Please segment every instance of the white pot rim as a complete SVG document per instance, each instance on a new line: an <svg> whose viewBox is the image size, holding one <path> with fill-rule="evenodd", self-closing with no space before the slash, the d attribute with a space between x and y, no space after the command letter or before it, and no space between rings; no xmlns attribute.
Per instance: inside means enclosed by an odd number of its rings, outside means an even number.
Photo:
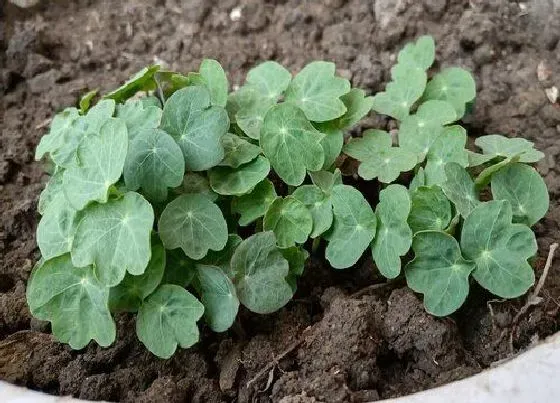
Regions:
<svg viewBox="0 0 560 403"><path fill-rule="evenodd" d="M537 403L557 401L560 391L560 383L557 378L560 373L560 331L527 351L520 354L499 366L481 372L471 377L450 383L437 388L431 389L400 398L383 400L387 403L489 403ZM52 396L0 381L0 395L2 403L39 403L84 402L86 401L70 397Z"/></svg>

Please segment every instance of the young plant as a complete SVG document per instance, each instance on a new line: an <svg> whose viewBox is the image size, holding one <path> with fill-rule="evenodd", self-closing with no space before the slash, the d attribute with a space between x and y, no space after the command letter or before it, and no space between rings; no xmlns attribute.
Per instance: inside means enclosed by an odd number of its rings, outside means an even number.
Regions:
<svg viewBox="0 0 560 403"><path fill-rule="evenodd" d="M254 313L267 314L280 309L292 298L309 254L303 247L309 239L326 241L325 257L333 268L342 269L353 266L369 248L380 273L389 279L401 275L401 261L412 246L415 256L403 269L410 288L424 295L425 308L434 315L447 315L459 308L467 297L471 277L495 295L508 299L524 294L535 280L529 260L536 252L536 238L530 229L548 210L548 192L541 177L528 165L543 157L529 141L494 135L479 137L475 143L483 153L466 151L467 131L457 123L474 101L476 87L470 73L454 67L427 78L436 51L432 37L423 37L401 50L386 91L370 97L336 74L333 63L311 62L294 76L277 62L265 62L249 71L245 84L229 95L227 77L218 62L204 59L198 71L184 75L149 66L89 109L94 94L88 93L77 108L68 108L54 117L49 134L43 137L37 149L37 159L48 156L54 169L37 207L42 217L36 233L42 256L28 283L27 299L33 316L51 322L54 335L74 348L82 348L93 339L105 347L115 340L114 312L137 312L136 329L139 339L157 356L169 358L178 346L186 348L198 342L201 317L213 331L224 332L233 325L241 304ZM378 180L383 186L375 211L358 189L345 184L336 163L341 152L359 161L358 175L367 180ZM344 134L373 109L399 120L397 142L384 130L368 130L344 144ZM489 185L493 200L482 197Z"/></svg>

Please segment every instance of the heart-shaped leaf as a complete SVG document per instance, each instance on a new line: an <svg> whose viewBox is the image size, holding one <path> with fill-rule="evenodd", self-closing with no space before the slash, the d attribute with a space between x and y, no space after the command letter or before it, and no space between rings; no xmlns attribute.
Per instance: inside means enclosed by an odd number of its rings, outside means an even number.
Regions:
<svg viewBox="0 0 560 403"><path fill-rule="evenodd" d="M347 109L340 97L346 94L350 91L350 82L346 79L335 76L335 64L330 62L316 61L306 65L293 79L286 91L285 98L285 102L294 104L302 110L310 121L320 122L332 120L344 115Z"/></svg>
<svg viewBox="0 0 560 403"><path fill-rule="evenodd" d="M524 230L517 224L512 224L512 209L510 203L504 200L497 200L479 204L466 218L462 228L461 239L461 248L465 256L476 263L476 268L473 275L477 282L494 294L503 298L514 298L524 294L533 284L535 279L533 270L527 261L530 253L536 251L534 237L531 231ZM518 242L520 239L531 240L530 244Z"/></svg>
<svg viewBox="0 0 560 403"><path fill-rule="evenodd" d="M428 82L423 98L425 100L442 100L450 103L454 107L457 114L457 119L460 119L465 113L465 105L476 97L476 84L471 74L467 71L461 68L452 67L444 69L438 73Z"/></svg>
<svg viewBox="0 0 560 403"><path fill-rule="evenodd" d="M71 205L77 210L81 210L91 201L106 203L110 186L117 182L122 173L127 152L128 142L126 127L122 120L115 118L111 118L101 127L99 135L90 135L81 142L77 150L77 156L79 160L79 165L71 167L64 171L63 182L64 192Z"/></svg>
<svg viewBox="0 0 560 403"><path fill-rule="evenodd" d="M272 183L268 180L263 180L249 193L234 199L232 202L232 212L235 213L240 214L239 225L246 226L253 222L259 218L264 216L266 212L277 197L276 191Z"/></svg>
<svg viewBox="0 0 560 403"><path fill-rule="evenodd" d="M264 120L260 142L261 147L278 175L287 184L297 186L303 182L307 171L317 171L322 168L324 161L324 154L321 144L324 135L315 129L307 119L301 109L288 103L273 106L267 113Z"/></svg>
<svg viewBox="0 0 560 403"><path fill-rule="evenodd" d="M388 278L395 278L400 274L401 268L401 262L400 257L406 254L410 248L412 241L412 232L407 222L407 219L411 209L411 201L407 189L401 185L390 185L380 193L380 200L376 210L376 215L378 219L377 232L376 236L372 244L372 252L374 260L381 274Z"/></svg>
<svg viewBox="0 0 560 403"><path fill-rule="evenodd" d="M98 281L91 266L78 268L73 267L69 253L47 261L38 266L33 272L27 288L27 300L31 313L38 319L52 322L52 331L56 338L62 342L67 343L74 349L83 349L92 339L102 346L108 346L114 341L116 334L116 327L108 308L109 290L106 286Z"/></svg>
<svg viewBox="0 0 560 403"><path fill-rule="evenodd" d="M246 85L256 89L264 97L273 100L276 102L281 95L288 87L292 78L290 72L278 63L273 61L268 61L260 64L250 70L247 75Z"/></svg>
<svg viewBox="0 0 560 403"><path fill-rule="evenodd" d="M55 115L50 126L50 129L48 134L42 137L36 149L35 158L36 160L40 160L45 154L49 153L55 164L58 159L56 154L65 144L72 128L73 122L81 116L77 108L71 107L72 108L67 108Z"/></svg>
<svg viewBox="0 0 560 403"><path fill-rule="evenodd" d="M464 303L469 291L469 276L475 267L474 263L463 258L458 243L451 235L438 231L423 231L415 234L412 246L416 257L406 265L405 270L408 286L417 292L424 294L424 306L429 313L438 316L445 316L454 312Z"/></svg>
<svg viewBox="0 0 560 403"><path fill-rule="evenodd" d="M239 245L232 258L231 265L238 296L241 303L253 312L262 314L271 313L283 307L292 297L293 291L286 279L289 274L289 264L276 245L276 240L273 232L268 231L254 234Z"/></svg>
<svg viewBox="0 0 560 403"><path fill-rule="evenodd" d="M412 64L416 65L419 69L426 70L430 68L434 61L435 55L435 44L433 38L429 34L418 38L415 43L407 43L399 53L397 59L399 63Z"/></svg>
<svg viewBox="0 0 560 403"><path fill-rule="evenodd" d="M193 171L203 171L219 164L224 156L224 149L220 139L226 134L229 127L229 121L226 111L218 106L211 106L210 92L204 87L198 86L184 88L177 91L168 99L164 106L161 127L176 140L183 152L186 169Z"/></svg>
<svg viewBox="0 0 560 403"><path fill-rule="evenodd" d="M465 148L467 137L465 129L460 126L451 126L445 128L438 138L434 141L427 155L427 162L425 168L426 185L441 185L446 179L444 170L446 163L452 162L457 163L463 167L467 167L469 162L467 152Z"/></svg>
<svg viewBox="0 0 560 403"><path fill-rule="evenodd" d="M150 259L151 253L150 237L154 220L154 214L151 206L140 194L129 192L119 199L111 200L104 204L91 204L82 213L82 217L77 227L72 246L72 261L75 266L82 267L93 265L97 277L100 281L108 286L114 286L121 282L127 271L135 276L143 273Z"/></svg>
<svg viewBox="0 0 560 403"><path fill-rule="evenodd" d="M391 147L391 138L388 133L380 130L366 130L361 138L353 138L344 148L344 152L348 155L360 161L361 163L358 169L358 173L363 179L370 180L376 178L381 182L386 183L390 183L396 180L400 174L413 169L417 162L416 155L399 147Z"/></svg>
<svg viewBox="0 0 560 403"><path fill-rule="evenodd" d="M483 150L484 158L487 161L481 160L477 165L486 162L490 159L497 157L507 158L519 155L519 162L532 163L537 162L545 157L543 153L535 149L533 143L523 138L508 138L504 136L496 134L478 137L475 141L475 145L476 145Z"/></svg>
<svg viewBox="0 0 560 403"><path fill-rule="evenodd" d="M277 198L271 205L264 216L263 227L265 231L273 231L275 235L280 248L287 248L293 246L297 243L303 243L308 239L313 227L313 218L310 212L304 204L291 195L285 198Z"/></svg>
<svg viewBox="0 0 560 403"><path fill-rule="evenodd" d="M209 249L219 251L225 247L228 239L228 232L226 222L219 207L202 194L186 194L178 197L167 205L159 220L158 227L161 239L166 249L173 249L181 247L187 256L196 260L203 258L207 254Z"/></svg>
<svg viewBox="0 0 560 403"><path fill-rule="evenodd" d="M453 162L445 164L445 170L446 180L441 186L443 191L446 196L454 205L458 213L463 217L467 217L470 213L480 202L478 192L470 175L465 168L458 164Z"/></svg>
<svg viewBox="0 0 560 403"><path fill-rule="evenodd" d="M183 155L181 149L173 139L165 131L158 129L149 129L139 132L130 143L124 169L124 177L127 188L134 191L141 187L148 200L160 202L167 200L168 187L176 187L182 184L185 166Z"/></svg>
<svg viewBox="0 0 560 403"><path fill-rule="evenodd" d="M251 191L255 186L266 178L270 171L270 162L263 156L258 156L256 159L248 163L237 168L225 167L221 166L212 168L209 172L209 179L211 188L217 193L223 195L242 195Z"/></svg>
<svg viewBox="0 0 560 403"><path fill-rule="evenodd" d="M411 193L412 207L408 219L408 223L414 234L420 231L431 230L442 231L447 228L451 221L452 217L451 205L449 201L442 190L439 186L421 186Z"/></svg>
<svg viewBox="0 0 560 403"><path fill-rule="evenodd" d="M355 264L373 240L376 231L377 219L369 204L360 192L351 186L345 185L335 185L332 190L331 200L333 205L333 211L334 217L332 229L328 234L328 239L329 243L326 249L325 255L332 267L337 269L348 268Z"/></svg>
<svg viewBox="0 0 560 403"><path fill-rule="evenodd" d="M191 294L186 290L176 285L165 284L161 286L144 301L138 312L136 323L136 331L139 339L152 353L161 358L168 358L172 356L178 345L183 348L188 348L199 341L199 331L196 323L202 316L204 312L204 306Z"/></svg>
<svg viewBox="0 0 560 403"><path fill-rule="evenodd" d="M547 188L543 179L534 168L524 164L516 163L508 166L502 169L493 176L491 182L492 195L494 200L507 200L512 206L514 222L524 223L531 226L544 217L549 207L549 198Z"/></svg>

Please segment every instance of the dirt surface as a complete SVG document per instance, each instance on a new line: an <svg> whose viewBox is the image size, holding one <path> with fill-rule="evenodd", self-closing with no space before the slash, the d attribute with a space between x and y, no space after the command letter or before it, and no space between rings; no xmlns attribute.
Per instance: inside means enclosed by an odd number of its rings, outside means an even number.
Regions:
<svg viewBox="0 0 560 403"><path fill-rule="evenodd" d="M543 300L512 327L512 319L525 300L497 301L475 285L464 308L451 317L439 320L426 314L418 297L400 284L352 296L360 289L379 280L370 259L365 258L352 270L335 273L317 257L310 260L295 300L277 314L256 317L243 310L235 330L218 336L202 328L204 342L165 361L154 357L135 339L132 317L118 316L118 341L106 350L93 345L76 352L50 338L49 326L31 318L25 303L25 284L38 253L35 242L36 202L46 178L39 163L33 162L34 149L54 112L73 103L88 89L108 90L144 65L157 61L184 72L196 69L202 57L214 57L224 65L232 84L241 84L246 71L256 62L273 58L294 71L315 58L335 61L340 73L371 93L383 89L396 53L405 42L427 32L436 38L439 66L460 65L473 71L478 87L477 105L465 123L471 136L496 133L529 138L547 155L538 165L551 193L551 210L536 228L540 253L535 262L537 278L541 273L549 245L560 236L560 105L549 100L545 91L560 84L560 3L555 0L537 0L533 2L434 0L347 0L299 1L197 0L75 1L41 2L33 8L21 10L3 0L0 4L1 129L0 146L0 378L54 394L68 394L82 398L120 401L267 402L359 402L403 395L469 376L551 334L560 330L560 258L552 268L541 294ZM388 124L384 118L372 115L360 129Z"/></svg>

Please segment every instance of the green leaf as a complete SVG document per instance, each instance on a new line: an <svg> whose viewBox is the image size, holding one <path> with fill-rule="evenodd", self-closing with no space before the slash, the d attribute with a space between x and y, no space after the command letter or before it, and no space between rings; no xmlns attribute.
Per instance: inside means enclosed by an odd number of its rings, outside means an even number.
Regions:
<svg viewBox="0 0 560 403"><path fill-rule="evenodd" d="M271 313L283 307L292 297L293 291L286 279L289 273L289 264L276 245L276 240L273 232L261 232L253 235L242 242L236 250L231 260L232 272L235 276L234 281L240 302L252 312L263 314Z"/></svg>
<svg viewBox="0 0 560 403"><path fill-rule="evenodd" d="M227 132L222 138L222 142L225 152L224 158L220 164L221 165L236 168L253 160L261 153L260 147L251 143L244 139L236 135Z"/></svg>
<svg viewBox="0 0 560 403"><path fill-rule="evenodd" d="M421 186L425 186L426 184L424 168L419 166L418 170L413 178L410 183L409 187L409 191L412 192L419 188Z"/></svg>
<svg viewBox="0 0 560 403"><path fill-rule="evenodd" d="M339 269L350 267L356 263L372 241L375 234L377 222L376 217L369 204L360 192L351 186L345 185L337 185L333 187L331 199L333 206L333 211L334 217L332 229L328 237L329 242L325 254L332 267Z"/></svg>
<svg viewBox="0 0 560 403"><path fill-rule="evenodd" d="M239 225L246 226L263 216L277 197L277 195L273 185L269 180L264 180L257 185L250 193L233 199L232 204L232 212L242 215L239 219Z"/></svg>
<svg viewBox="0 0 560 403"><path fill-rule="evenodd" d="M475 145L482 149L487 160L496 157L502 157L506 158L518 155L520 156L519 162L528 163L532 163L537 162L545 157L543 153L535 149L533 143L523 138L508 138L501 135L494 134L478 137L475 141Z"/></svg>
<svg viewBox="0 0 560 403"><path fill-rule="evenodd" d="M116 328L108 308L109 289L103 284L98 281L91 266L79 268L73 267L69 253L47 261L40 265L33 272L27 288L27 301L32 315L41 320L50 321L52 325L52 331L56 338L62 342L67 343L74 349L84 348L92 339L102 346L107 347L115 340Z"/></svg>
<svg viewBox="0 0 560 403"><path fill-rule="evenodd" d="M341 171L337 168L334 172L324 171L317 171L309 173L311 179L314 185L318 186L325 193L330 195L331 192L334 186L343 184Z"/></svg>
<svg viewBox="0 0 560 403"><path fill-rule="evenodd" d="M320 143L324 135L315 129L307 119L302 110L288 103L284 103L271 108L265 116L260 141L260 145L275 171L282 180L289 185L298 186L303 182L307 171L318 171L323 167L324 159L324 153Z"/></svg>
<svg viewBox="0 0 560 403"><path fill-rule="evenodd" d="M481 190L490 183L493 176L498 172L506 167L516 163L519 161L519 155L509 157L501 161L487 167L476 177L475 182L475 186L477 190Z"/></svg>
<svg viewBox="0 0 560 403"><path fill-rule="evenodd" d="M436 139L444 132L444 126L455 121L457 116L453 106L447 102L435 100L431 100L421 104L415 114L405 118L401 123L398 136L399 142L399 146L419 156L419 162L423 161L425 156L427 155Z"/></svg>
<svg viewBox="0 0 560 403"><path fill-rule="evenodd" d="M139 133L129 144L128 154L124 165L124 177L127 188L135 192L141 187L147 199L157 202L166 201L168 193L168 187L176 187L182 184L185 166L181 150L172 137L162 130L158 129L147 129Z"/></svg>
<svg viewBox="0 0 560 403"><path fill-rule="evenodd" d="M432 36L426 35L418 38L418 40L414 43L407 43L399 53L397 59L399 63L412 64L425 71L431 67L435 58L435 44Z"/></svg>
<svg viewBox="0 0 560 403"><path fill-rule="evenodd" d="M151 107L156 107L160 109L162 108L162 104L161 102L156 96L150 95L151 96L147 96L140 98L140 101L144 107L144 108Z"/></svg>
<svg viewBox="0 0 560 403"><path fill-rule="evenodd" d="M310 235L311 238L315 238L330 229L333 221L332 204L329 196L322 191L317 185L302 185L295 190L292 196L304 204L310 212L313 220L313 228Z"/></svg>
<svg viewBox="0 0 560 403"><path fill-rule="evenodd" d="M37 243L41 252L42 257L46 260L70 252L72 245L77 223L77 211L70 206L63 193L57 193L45 210L37 228Z"/></svg>
<svg viewBox="0 0 560 403"><path fill-rule="evenodd" d="M495 158L497 157L493 155L478 154L469 150L468 151L469 167L473 167L482 165L490 161Z"/></svg>
<svg viewBox="0 0 560 403"><path fill-rule="evenodd" d="M318 129L325 135L320 143L324 153L324 160L323 164L322 169L329 169L335 164L336 160L341 153L344 143L344 135L342 131L333 127L329 123L321 125L318 125Z"/></svg>
<svg viewBox="0 0 560 403"><path fill-rule="evenodd" d="M86 114L90 107L91 103L91 102L95 97L99 91L96 89L88 92L81 97L79 103L80 112L82 115Z"/></svg>
<svg viewBox="0 0 560 403"><path fill-rule="evenodd" d="M207 177L201 174L197 173L188 172L184 175L183 182L183 190L185 194L201 194L207 197L211 201L215 201L218 199L218 195L212 191Z"/></svg>
<svg viewBox="0 0 560 403"><path fill-rule="evenodd" d="M417 159L415 154L398 147L391 147L391 137L387 132L373 129L364 132L361 138L353 138L345 145L344 150L345 153L361 162L357 172L363 179L368 180L376 178L381 182L386 183L390 183L396 180L401 172L405 172L413 169L416 164Z"/></svg>
<svg viewBox="0 0 560 403"><path fill-rule="evenodd" d="M109 187L118 181L122 173L127 152L128 140L126 127L123 121L117 118L111 118L101 127L99 135L90 135L81 142L77 150L77 154L80 164L69 168L64 172L63 181L64 192L71 205L78 210L82 210L90 201L97 201L104 204L107 200Z"/></svg>
<svg viewBox="0 0 560 403"><path fill-rule="evenodd" d="M226 246L222 250L218 251L210 251L199 263L206 266L214 266L219 268L225 273L234 277L232 273L231 266L231 259L235 251L239 245L242 241L241 237L236 234L229 234L228 239Z"/></svg>
<svg viewBox="0 0 560 403"><path fill-rule="evenodd" d="M454 162L450 162L445 165L445 170L446 180L441 186L443 191L446 196L454 205L458 213L465 219L475 207L480 204L478 192L471 177L464 167Z"/></svg>
<svg viewBox="0 0 560 403"><path fill-rule="evenodd" d="M258 156L255 160L237 168L226 167L220 166L212 168L209 172L209 180L211 188L217 193L223 195L242 195L251 191L255 186L266 178L270 171L270 164L264 156Z"/></svg>
<svg viewBox="0 0 560 403"><path fill-rule="evenodd" d="M347 109L340 97L346 94L350 91L350 82L343 78L335 76L335 63L320 61L316 61L308 64L295 76L286 91L285 98L285 102L293 104L302 109L309 121L321 122L335 119L345 114Z"/></svg>
<svg viewBox="0 0 560 403"><path fill-rule="evenodd" d="M117 105L116 116L119 118L123 119L126 124L129 139L133 140L138 134L143 132L147 129L156 129L160 124L162 116L162 109L156 106L146 106L142 100L129 100L124 104Z"/></svg>
<svg viewBox="0 0 560 403"><path fill-rule="evenodd" d="M465 301L469 291L469 276L475 267L474 263L463 258L458 243L452 236L440 231L425 231L415 234L412 246L416 257L407 264L405 270L408 286L416 292L424 294L424 304L427 311L436 316L446 316L457 310Z"/></svg>
<svg viewBox="0 0 560 403"><path fill-rule="evenodd" d="M63 193L63 177L64 169L57 169L51 177L49 181L42 192L39 199L37 209L40 214L44 214L46 210L52 202L57 196L59 194Z"/></svg>
<svg viewBox="0 0 560 403"><path fill-rule="evenodd" d="M353 88L347 93L341 96L340 99L344 104L347 110L345 114L338 118L333 122L334 126L342 130L346 130L351 128L355 125L370 112L373 105L373 97L366 95L365 91L357 88Z"/></svg>
<svg viewBox="0 0 560 403"><path fill-rule="evenodd" d="M451 204L439 186L421 186L411 193L412 207L408 219L408 223L414 234L415 233L426 230L431 230L442 231L447 228L452 218Z"/></svg>
<svg viewBox="0 0 560 403"><path fill-rule="evenodd" d="M143 273L150 259L151 253L150 236L154 220L154 215L151 205L139 194L132 192L127 192L122 198L111 200L104 204L91 204L82 212L83 216L78 225L72 246L72 262L77 267L83 267L93 265L96 276L100 281L108 286L114 286L121 282L127 271L135 276Z"/></svg>
<svg viewBox="0 0 560 403"><path fill-rule="evenodd" d="M491 184L492 195L494 200L507 200L512 206L514 222L524 223L531 226L544 217L549 207L549 197L546 185L543 179L533 167L519 163L515 163L504 168L498 172L492 177Z"/></svg>
<svg viewBox="0 0 560 403"><path fill-rule="evenodd" d="M476 93L476 84L471 74L462 68L452 67L444 69L433 77L427 84L423 97L424 100L441 100L449 102L454 107L457 114L457 119L462 118L465 113L465 105L474 100Z"/></svg>
<svg viewBox="0 0 560 403"><path fill-rule="evenodd" d="M110 289L109 300L109 305L112 312L136 312L139 308L144 300L158 287L162 280L166 263L166 256L164 248L157 243L152 249L151 258L143 274L137 275L126 274L122 282L115 287Z"/></svg>
<svg viewBox="0 0 560 403"><path fill-rule="evenodd" d="M193 279L196 272L195 269L195 262L184 254L183 249L176 249L166 251L166 262L165 269L161 284L174 284L183 287L187 287Z"/></svg>
<svg viewBox="0 0 560 403"><path fill-rule="evenodd" d="M204 312L204 306L191 294L186 290L176 285L162 285L151 295L147 298L139 309L136 324L136 331L139 339L152 353L161 358L170 358L176 350L178 344L182 348L188 348L199 341L199 331L196 323L202 316Z"/></svg>
<svg viewBox="0 0 560 403"><path fill-rule="evenodd" d="M305 268L305 262L309 257L309 253L304 249L300 247L290 247L292 248L282 249L281 252L284 257L288 262L289 266L289 272L288 276L286 280L290 285L294 293L297 289L297 279L302 276Z"/></svg>
<svg viewBox="0 0 560 403"><path fill-rule="evenodd" d="M276 104L276 100L265 96L256 88L252 86L244 86L237 91L229 95L227 107L230 117L248 137L258 140L259 139L265 115L272 106Z"/></svg>
<svg viewBox="0 0 560 403"><path fill-rule="evenodd" d="M380 192L380 200L376 210L376 215L378 219L377 234L372 244L372 252L374 260L381 274L388 278L395 278L400 274L401 268L401 262L400 257L406 254L410 248L412 241L412 232L407 222L407 219L411 209L411 201L407 189L401 185L390 185Z"/></svg>
<svg viewBox="0 0 560 403"><path fill-rule="evenodd" d="M313 218L310 212L302 202L291 196L284 198L277 198L271 205L264 216L263 227L265 231L273 231L275 235L280 248L287 248L293 246L297 243L304 243L308 238L313 228Z"/></svg>
<svg viewBox="0 0 560 403"><path fill-rule="evenodd" d="M147 67L146 67L136 73L120 87L104 96L105 99L113 99L117 102L121 103L135 95L137 92L144 91L149 91L155 89L154 74L161 68L157 65L152 65Z"/></svg>
<svg viewBox="0 0 560 403"><path fill-rule="evenodd" d="M35 156L35 160L40 160L47 153L51 154L51 157L56 164L57 159L56 154L65 144L72 132L72 124L81 116L77 108L69 107L55 115L50 126L49 134L43 136L40 141L36 149Z"/></svg>
<svg viewBox="0 0 560 403"><path fill-rule="evenodd" d="M398 120L404 120L409 114L410 109L414 104L422 95L426 86L427 76L425 70L417 69L415 65L400 65L401 67L395 71L399 72L394 74L397 76L395 80L387 84L386 91L377 93L374 97L372 109L378 113L390 116Z"/></svg>
<svg viewBox="0 0 560 403"><path fill-rule="evenodd" d="M288 87L292 78L290 72L278 63L273 61L266 61L249 70L245 84L257 90L263 98L267 98L276 102L281 95Z"/></svg>
<svg viewBox="0 0 560 403"><path fill-rule="evenodd" d="M161 127L173 137L182 149L185 160L185 166L187 170L196 171L203 171L219 164L224 156L224 149L220 139L226 133L229 127L229 120L226 112L223 108L216 106L211 106L210 95L209 91L203 87L195 86L181 89L175 92L167 101L164 106Z"/></svg>
<svg viewBox="0 0 560 403"><path fill-rule="evenodd" d="M465 256L477 264L473 276L477 282L492 293L502 298L514 298L524 294L533 284L535 279L533 270L527 261L528 253L534 251L535 240L528 245L519 242L520 236L526 239L530 234L526 231L520 232L520 227L516 224L512 224L512 207L505 199L482 203L475 208L465 220L462 228L461 239L461 248Z"/></svg>
<svg viewBox="0 0 560 403"><path fill-rule="evenodd" d="M197 288L200 294L201 301L205 308L204 313L206 321L211 329L215 332L224 332L231 327L238 313L239 303L235 287L229 277L218 267L213 266L197 265Z"/></svg>
<svg viewBox="0 0 560 403"><path fill-rule="evenodd" d="M467 167L469 162L468 159L468 154L465 148L467 139L466 130L460 126L451 126L445 128L442 133L433 143L427 155L427 162L425 168L426 185L441 185L446 179L444 170L446 163L452 162L457 163L463 167Z"/></svg>
<svg viewBox="0 0 560 403"><path fill-rule="evenodd" d="M215 60L209 59L204 59L201 64L199 69L199 73L205 85L209 89L212 104L217 106L224 107L226 106L228 94L228 81L225 73L220 63Z"/></svg>
<svg viewBox="0 0 560 403"><path fill-rule="evenodd" d="M225 247L228 239L228 232L226 222L219 207L203 195L195 194L186 194L180 196L168 204L159 219L158 228L161 239L166 249L173 249L181 247L187 256L196 260L203 258L207 254L209 249L219 251Z"/></svg>

